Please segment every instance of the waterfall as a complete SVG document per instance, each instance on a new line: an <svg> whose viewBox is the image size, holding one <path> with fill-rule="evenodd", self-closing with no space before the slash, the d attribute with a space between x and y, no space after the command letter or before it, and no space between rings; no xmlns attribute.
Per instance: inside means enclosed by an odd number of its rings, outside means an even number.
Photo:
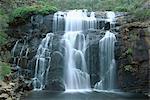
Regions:
<svg viewBox="0 0 150 100"><path fill-rule="evenodd" d="M89 12L86 10L69 10L64 12L60 11L59 11L54 14L53 21L53 33L48 33L45 38L41 41L37 50L37 52L34 59L35 59L36 65L35 63L34 77L32 81L33 83L34 90L41 90L45 88L47 84L47 79L51 65L51 53L55 51L55 46L56 44L54 42L54 49L52 49L53 40L57 41L59 45L61 50L60 51L62 54L64 58L62 62L64 61L63 65L63 79L62 84L66 86L65 87L66 91L75 90L75 91L80 90L89 90L91 89L90 78L90 74L93 74L92 73L88 71L93 67L97 68L97 66L99 67L97 72L99 75L99 79L96 80L95 89L106 90L111 90L115 89L116 83L115 85L116 70L114 52L114 45L116 41L116 39L115 34L111 31L109 29L109 25L106 32L105 27L105 26L109 21L110 25L110 28L114 28L115 22L115 13L113 12L105 12L106 16L104 18L103 15L99 15L98 19L94 16L96 16L95 12ZM22 69L21 65L22 57L27 58L28 58L28 54L30 53L30 49L29 46L26 41L22 41L18 40L14 46L12 50L12 55L14 59L14 63L18 69ZM85 59L87 52L90 53L90 52L85 50L88 48L96 41L98 45L98 41L99 43L99 56L97 56L99 60L98 63L96 59L96 63L100 64L96 66L91 65L86 62L87 59ZM94 57L93 55L92 60L93 62L95 55ZM55 40L54 35L57 35L56 38ZM59 48L57 48L58 50L59 52ZM97 51L96 49L96 52L98 55ZM57 33L62 33L60 34ZM21 70L19 73L20 74Z"/></svg>
<svg viewBox="0 0 150 100"><path fill-rule="evenodd" d="M53 33L48 33L44 39L42 41L38 48L36 56L36 60L35 73L33 80L34 91L35 90L40 90L44 89L47 78L48 72L50 67L51 55L50 57L52 49Z"/></svg>
<svg viewBox="0 0 150 100"><path fill-rule="evenodd" d="M90 79L85 59L85 51L87 47L86 41L86 35L83 33L90 29L104 29L104 25L100 25L108 21L110 24L110 28L113 28L115 23L115 13L110 11L106 13L106 18L99 19L97 20L94 12L87 12L87 10L68 10L70 11L62 12L60 11L54 14L54 21L53 28L54 32L59 32L64 30L64 34L61 40L61 44L65 47L65 54L64 61L65 65L64 70L64 76L65 86L66 90L73 90L86 89L90 89ZM115 77L115 72L116 66L115 68L114 49L114 44L116 40L115 36L112 32L108 31L106 31L104 37L100 39L99 44L99 54L100 62L99 60L100 66L100 71L99 75L100 77L100 81L95 84L95 88L97 89L104 90L113 89L115 84L114 85ZM62 22L65 26L66 27L62 27Z"/></svg>
<svg viewBox="0 0 150 100"><path fill-rule="evenodd" d="M100 51L99 49L100 61L100 82L97 83L95 87L96 89L105 90L109 90L114 89L115 71L115 66L114 51L114 44L116 40L115 35L112 33L108 31L107 31L105 35L99 42L99 47Z"/></svg>
<svg viewBox="0 0 150 100"><path fill-rule="evenodd" d="M58 11L58 12L54 14L53 21L53 33L60 32L62 32L64 29L64 19L65 13L60 11Z"/></svg>
<svg viewBox="0 0 150 100"><path fill-rule="evenodd" d="M99 54L100 62L99 60L100 66L100 81L95 84L95 89L104 90L110 90L108 91L115 89L115 85L116 69L114 55L114 45L116 41L115 33L114 35L112 32L108 31L106 31L105 35L101 40L100 38L99 45ZM113 12L107 12L107 17L106 21L110 22L110 26L112 29L115 22L115 13Z"/></svg>
<svg viewBox="0 0 150 100"><path fill-rule="evenodd" d="M92 29L96 27L96 20L94 12L91 12L90 16L88 17L87 11L79 10L73 10L66 12L64 17L65 23L65 33L63 36L62 40L61 41L63 45L64 43L65 49L65 70L64 74L65 86L66 90L71 90L86 89L90 89L90 76L89 76L86 64L85 57L86 44L85 40L85 36L83 33L83 31L90 29ZM59 15L58 16L59 18Z"/></svg>
<svg viewBox="0 0 150 100"><path fill-rule="evenodd" d="M14 59L13 63L15 64L16 62L16 57L15 53L17 46L19 42L19 40L17 41L16 42L11 52L12 52L12 56Z"/></svg>
<svg viewBox="0 0 150 100"><path fill-rule="evenodd" d="M28 45L26 45L26 41L25 40L23 41L17 40L11 52L13 60L13 64L15 64L12 66L16 67L17 71L18 69L17 74L20 75L24 76L23 72L22 74L22 69L23 69L21 65L21 61L23 57L24 59L26 56L26 59L28 54L29 48L28 50ZM23 46L20 45L21 43L22 45Z"/></svg>

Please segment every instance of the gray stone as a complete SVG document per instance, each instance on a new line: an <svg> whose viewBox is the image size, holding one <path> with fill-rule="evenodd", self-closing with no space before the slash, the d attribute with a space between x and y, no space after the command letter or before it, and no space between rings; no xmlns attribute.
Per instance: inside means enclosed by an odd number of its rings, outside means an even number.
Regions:
<svg viewBox="0 0 150 100"><path fill-rule="evenodd" d="M64 91L65 89L65 88L63 80L63 73L64 69L63 71L64 65L64 61L63 57L64 58L62 54L58 51L57 51L53 52L53 53L51 57L52 58L51 60L51 64L47 79L46 88L44 89L49 90L60 91Z"/></svg>

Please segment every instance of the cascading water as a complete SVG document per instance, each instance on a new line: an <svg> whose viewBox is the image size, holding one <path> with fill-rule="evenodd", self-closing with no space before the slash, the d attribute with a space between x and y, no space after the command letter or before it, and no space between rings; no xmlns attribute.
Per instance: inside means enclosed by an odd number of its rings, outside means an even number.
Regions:
<svg viewBox="0 0 150 100"><path fill-rule="evenodd" d="M111 33L110 31L106 31L105 35L99 42L99 49L100 65L100 81L95 85L95 89L104 90L111 90L115 89L115 73L116 73L115 71L116 69L114 55L114 45L116 41L116 39L115 34ZM110 22L111 27L112 29L115 19L115 13L113 12L107 12L107 17L106 21Z"/></svg>
<svg viewBox="0 0 150 100"><path fill-rule="evenodd" d="M22 58L27 58L28 53L29 49L28 50L28 45L26 45L26 41L23 41L23 44L22 41L18 40L17 40L11 52L12 52L12 55L14 67L16 67L17 71L18 70L17 74L20 75L24 76L23 72L22 74L21 62ZM23 46L20 46L21 43Z"/></svg>
<svg viewBox="0 0 150 100"><path fill-rule="evenodd" d="M75 90L75 91L83 89L88 91L91 87L90 82L90 76L88 72L90 68L88 69L87 67L87 63L85 59L85 54L86 50L91 42L89 35L93 33L87 33L96 30L88 30L90 29L94 29L105 32L105 22L110 22L110 27L113 28L115 23L115 16L114 12L106 12L106 17L108 18L103 17L99 17L99 19L98 19L94 16L96 16L94 12L89 12L86 10L68 10L70 11L62 12L60 11L54 14L53 21L53 32L58 35L61 36L60 44L63 49L61 53L65 54L64 55L64 69L63 67L64 73L64 80L65 88L67 91L71 90ZM97 89L104 90L111 90L115 88L115 74L116 66L115 68L114 49L114 45L116 41L115 35L111 32L107 30L103 38L103 34L99 33L97 34L101 36L97 38L93 38L99 40L99 57L100 61L99 62L100 64L99 69L100 69L99 73L100 81L95 84L95 88ZM36 66L35 66L33 82L34 90L40 90L44 89L46 85L50 67L51 65L51 53L53 52L52 47L54 33L48 33L39 46L35 57L36 59ZM21 69L21 65L22 57L27 58L28 58L28 54L29 50L28 45L25 41L22 41L18 40L12 50L12 55L14 59L14 66L15 64L18 69ZM62 34L58 34L56 33L58 32L64 33L62 37ZM94 66L88 66L89 67L96 67Z"/></svg>
<svg viewBox="0 0 150 100"><path fill-rule="evenodd" d="M39 46L38 51L37 49L36 59L35 74L33 80L34 91L35 90L42 90L45 86L46 81L48 73L50 67L51 55L50 57L52 49L53 33L48 33L45 38L44 38Z"/></svg>
<svg viewBox="0 0 150 100"><path fill-rule="evenodd" d="M66 12L66 13L64 17L65 23L65 33L62 39L62 42L65 46L65 75L64 73L65 86L66 90L71 90L86 89L90 89L90 76L89 76L87 68L86 63L84 56L86 47L85 38L85 34L84 36L83 31L87 30L91 28L94 28L96 23L96 19L94 15L94 12L91 13L89 17L88 16L86 11L78 10L73 10Z"/></svg>

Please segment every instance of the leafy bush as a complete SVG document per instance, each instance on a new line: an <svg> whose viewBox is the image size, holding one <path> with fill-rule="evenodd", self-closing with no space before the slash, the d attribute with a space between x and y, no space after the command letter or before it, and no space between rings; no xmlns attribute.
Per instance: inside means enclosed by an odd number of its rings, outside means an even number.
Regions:
<svg viewBox="0 0 150 100"><path fill-rule="evenodd" d="M4 77L5 76L9 75L11 73L11 69L9 64L5 63L0 61L0 79L1 81Z"/></svg>
<svg viewBox="0 0 150 100"><path fill-rule="evenodd" d="M128 12L128 8L127 7L119 6L115 8L114 7L114 11L124 12Z"/></svg>
<svg viewBox="0 0 150 100"><path fill-rule="evenodd" d="M148 1L146 0L37 0L40 1L47 2L52 4L56 6L58 8L62 10L71 9L82 9L80 8L91 10L99 10L97 11L103 10L124 11L128 11L132 9L133 10L134 8L134 10L139 7L140 7L142 3Z"/></svg>
<svg viewBox="0 0 150 100"><path fill-rule="evenodd" d="M150 19L150 10L148 9L137 9L132 12L136 19L141 20L139 21L148 20Z"/></svg>
<svg viewBox="0 0 150 100"><path fill-rule="evenodd" d="M49 5L43 5L39 4L41 5L36 5L30 6L20 7L14 10L12 14L11 15L10 23L16 21L18 18L22 20L23 21L24 21L30 16L35 14L39 14L44 15L56 12L57 10L57 8L53 6Z"/></svg>

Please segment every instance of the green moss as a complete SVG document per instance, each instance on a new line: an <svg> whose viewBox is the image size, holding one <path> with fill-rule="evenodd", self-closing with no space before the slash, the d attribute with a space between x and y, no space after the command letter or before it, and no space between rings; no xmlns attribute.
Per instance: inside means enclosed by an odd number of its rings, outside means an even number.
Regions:
<svg viewBox="0 0 150 100"><path fill-rule="evenodd" d="M127 71L131 71L132 73L133 69L131 65L126 65L125 67L124 65L124 70Z"/></svg>
<svg viewBox="0 0 150 100"><path fill-rule="evenodd" d="M5 63L0 61L0 79L1 81L4 77L5 76L9 75L11 73L11 69L9 64Z"/></svg>
<svg viewBox="0 0 150 100"><path fill-rule="evenodd" d="M126 52L124 52L128 55L132 55L133 51L133 49L132 48L128 48Z"/></svg>
<svg viewBox="0 0 150 100"><path fill-rule="evenodd" d="M22 22L26 21L27 18L32 15L37 14L45 15L49 14L54 13L57 11L57 8L53 6L49 5L45 5L39 4L41 5L36 5L30 6L20 7L14 10L11 15L10 22L11 23L17 21L18 21L18 18L20 21L24 21Z"/></svg>

